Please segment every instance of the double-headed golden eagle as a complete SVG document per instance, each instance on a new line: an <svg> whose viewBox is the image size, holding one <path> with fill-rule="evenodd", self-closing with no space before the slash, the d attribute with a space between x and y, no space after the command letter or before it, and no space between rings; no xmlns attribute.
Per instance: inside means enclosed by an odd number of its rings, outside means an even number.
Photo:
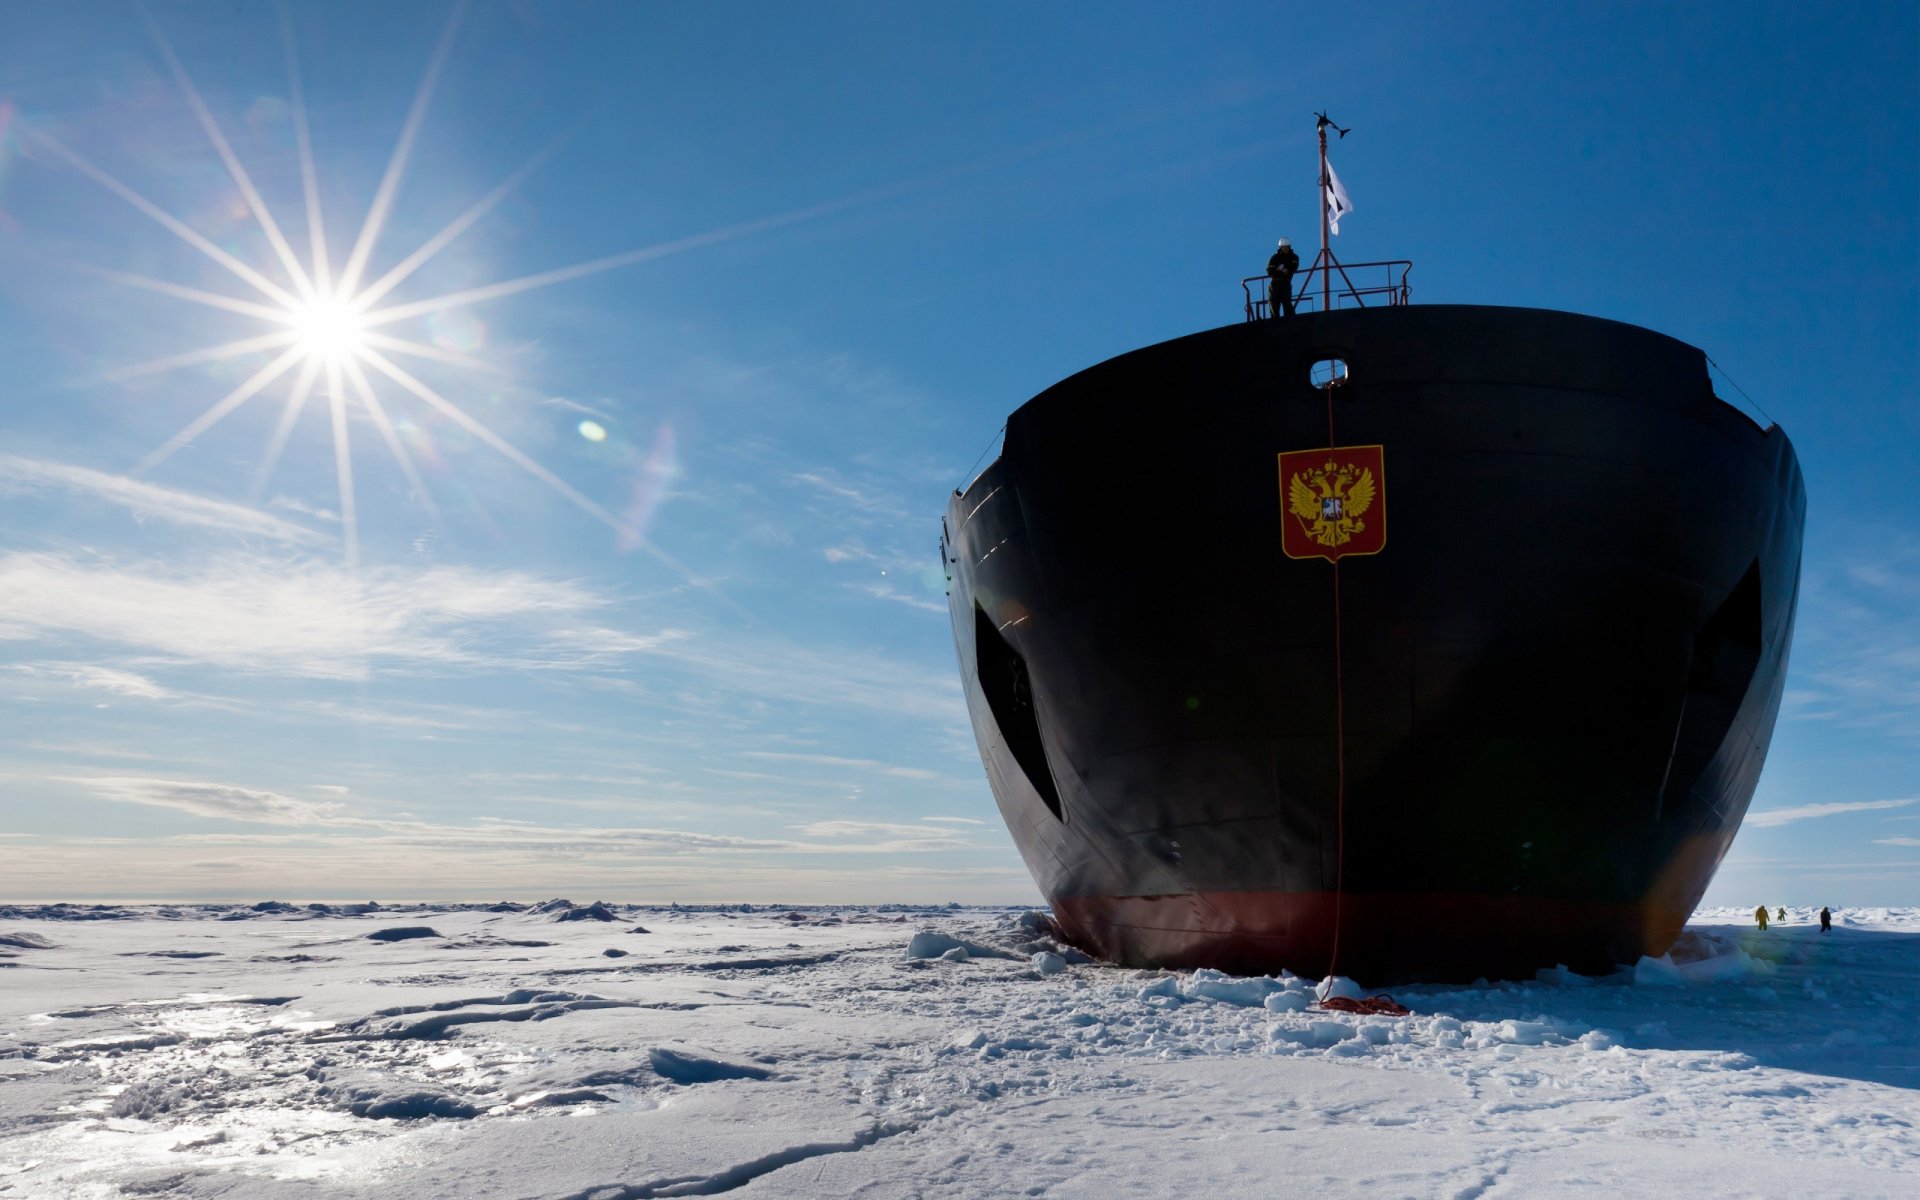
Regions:
<svg viewBox="0 0 1920 1200"><path fill-rule="evenodd" d="M1376 486L1372 470L1354 464L1329 461L1323 466L1294 474L1289 482L1288 497L1289 510L1300 520L1306 532L1315 542L1329 547L1343 545L1367 527L1361 518L1371 507L1375 498Z"/></svg>

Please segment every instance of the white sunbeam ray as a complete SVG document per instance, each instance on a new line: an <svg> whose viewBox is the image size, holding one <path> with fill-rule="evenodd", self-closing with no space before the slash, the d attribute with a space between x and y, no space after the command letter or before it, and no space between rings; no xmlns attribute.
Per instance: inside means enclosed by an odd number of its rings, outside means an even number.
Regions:
<svg viewBox="0 0 1920 1200"><path fill-rule="evenodd" d="M150 33L168 64L180 88L272 248L303 297L311 300L316 294L314 284L299 261L264 201L172 47L149 14L146 22Z"/></svg>
<svg viewBox="0 0 1920 1200"><path fill-rule="evenodd" d="M625 528L620 519L608 509L587 497L478 420L375 350L365 348L359 356L394 382L545 483L589 515L617 530Z"/></svg>
<svg viewBox="0 0 1920 1200"><path fill-rule="evenodd" d="M290 323L290 315L286 310L125 271L86 264L74 264L77 269L135 287L214 308L273 322Z"/></svg>
<svg viewBox="0 0 1920 1200"><path fill-rule="evenodd" d="M453 10L434 50L364 222L340 277L339 292L346 295L354 292L383 226L407 164L411 151L463 15L463 6Z"/></svg>
<svg viewBox="0 0 1920 1200"><path fill-rule="evenodd" d="M358 337L362 343L417 357L424 358L484 373L503 374L502 369L496 364L465 354L429 344L395 337L372 330L361 330Z"/></svg>
<svg viewBox="0 0 1920 1200"><path fill-rule="evenodd" d="M276 380L307 352L302 346L294 345L226 395L165 443L140 461L128 474L137 476L157 465Z"/></svg>
<svg viewBox="0 0 1920 1200"><path fill-rule="evenodd" d="M190 366L215 362L257 351L289 346L299 340L298 333L292 329L241 339L194 351L180 353L109 371L101 377L107 381L122 382L135 378L168 372Z"/></svg>
<svg viewBox="0 0 1920 1200"><path fill-rule="evenodd" d="M283 410L250 490L250 498L256 501L262 494L291 435L292 430L310 395L321 365L321 359L309 355L302 367L301 372Z"/></svg>
<svg viewBox="0 0 1920 1200"><path fill-rule="evenodd" d="M539 153L375 282L355 295L352 303L363 312L411 275L493 208L551 156L558 147L557 142Z"/></svg>
<svg viewBox="0 0 1920 1200"><path fill-rule="evenodd" d="M617 515L584 495L478 420L376 351L364 348L359 356L398 384L546 484L587 514L623 535L635 536L635 531ZM698 574L644 537L636 537L636 545L695 585L710 587ZM728 606L745 613L745 609L730 600Z"/></svg>
<svg viewBox="0 0 1920 1200"><path fill-rule="evenodd" d="M327 383L335 452L336 477L341 507L341 517L346 560L350 569L358 566L357 510L352 467L351 451L340 360L336 356L326 363Z"/></svg>
<svg viewBox="0 0 1920 1200"><path fill-rule="evenodd" d="M69 165L108 189L231 272L289 310L297 308L300 302L296 297L211 242L203 236L116 178L43 132L29 132L28 137L34 142L48 148Z"/></svg>
<svg viewBox="0 0 1920 1200"><path fill-rule="evenodd" d="M443 524L437 505L399 433L371 385L357 359L348 358L343 366L362 404L366 408L406 478L432 519L435 527Z"/></svg>
<svg viewBox="0 0 1920 1200"><path fill-rule="evenodd" d="M303 84L289 8L282 0L280 11L283 40L289 75L290 104L300 164L315 287L319 294L332 294L331 271L319 194L317 171L313 155Z"/></svg>
<svg viewBox="0 0 1920 1200"><path fill-rule="evenodd" d="M914 178L856 192L839 198L568 266L367 312L362 319L363 326L372 327L460 306L504 297L797 224L870 203L924 185L925 179Z"/></svg>

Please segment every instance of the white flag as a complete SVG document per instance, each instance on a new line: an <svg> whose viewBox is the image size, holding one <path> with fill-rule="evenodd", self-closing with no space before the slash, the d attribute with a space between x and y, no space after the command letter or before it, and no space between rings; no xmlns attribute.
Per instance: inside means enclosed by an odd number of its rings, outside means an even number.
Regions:
<svg viewBox="0 0 1920 1200"><path fill-rule="evenodd" d="M1324 199L1330 232L1338 235L1340 219L1351 211L1352 206L1344 188L1329 160L1326 165L1327 177Z"/></svg>

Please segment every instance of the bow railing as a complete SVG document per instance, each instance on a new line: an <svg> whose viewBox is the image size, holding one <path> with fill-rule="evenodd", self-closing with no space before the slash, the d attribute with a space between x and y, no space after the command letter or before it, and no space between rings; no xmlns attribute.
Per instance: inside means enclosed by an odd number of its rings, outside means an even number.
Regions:
<svg viewBox="0 0 1920 1200"><path fill-rule="evenodd" d="M1295 312L1320 309L1324 299L1327 308L1405 305L1411 302L1408 277L1412 264L1410 260L1386 260L1375 262L1351 264L1318 262L1295 276ZM1242 279L1245 319L1249 321L1264 319L1272 314L1268 277L1263 274Z"/></svg>

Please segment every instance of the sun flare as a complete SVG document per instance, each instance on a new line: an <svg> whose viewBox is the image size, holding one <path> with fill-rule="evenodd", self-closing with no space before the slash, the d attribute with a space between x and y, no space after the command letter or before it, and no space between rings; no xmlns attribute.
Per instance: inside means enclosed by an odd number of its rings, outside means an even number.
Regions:
<svg viewBox="0 0 1920 1200"><path fill-rule="evenodd" d="M323 365L358 358L368 346L365 324L359 311L347 297L336 295L319 295L289 309L290 324L297 338L294 344L308 361L317 361Z"/></svg>
<svg viewBox="0 0 1920 1200"><path fill-rule="evenodd" d="M548 156L542 152L380 276L368 281L370 267L459 20L456 14L442 32L372 202L342 264L330 254L292 26L284 24L292 115L305 205L306 255L295 250L166 38L150 23L150 31L183 94L272 251L272 260L255 265L244 261L42 130L33 134L37 144L118 196L218 264L254 294L232 295L116 269L98 272L126 284L263 322L268 331L114 370L106 378L127 380L257 354L269 361L132 467L134 477L156 467L217 423L284 380L292 382L254 481L256 495L265 488L310 398L325 410L331 430L347 561L358 559L350 413L370 422L404 474L416 499L438 520L439 513L409 449L406 423L396 421L379 392L394 387L435 418L462 429L628 540L634 536L630 524L556 475L394 360L410 358L473 371L498 373L498 366L432 339L404 336L404 323L654 258L674 247L652 247L396 305L385 298L499 203ZM685 576L692 573L643 539L638 544Z"/></svg>

